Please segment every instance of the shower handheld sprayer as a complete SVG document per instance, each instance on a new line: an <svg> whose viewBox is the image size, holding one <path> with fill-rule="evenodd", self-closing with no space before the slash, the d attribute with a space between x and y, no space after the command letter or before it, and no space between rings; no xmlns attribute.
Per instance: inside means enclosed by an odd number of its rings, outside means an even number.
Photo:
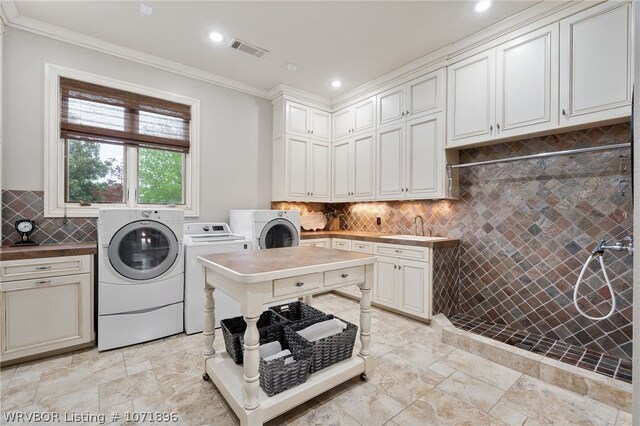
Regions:
<svg viewBox="0 0 640 426"><path fill-rule="evenodd" d="M607 319L611 317L615 311L616 307L616 297L606 270L603 258L605 250L626 251L630 255L632 255L634 250L633 241L633 237L629 236L623 240L627 242L626 246L623 242L618 242L612 245L607 245L607 240L602 240L598 243L585 263L580 273L574 289L573 298L574 305L579 313L585 317L592 320L598 321ZM589 265L594 258L598 258L605 282L611 298L611 309L607 315L600 317L594 317L587 314L578 306L578 298L579 288L583 281L583 277Z"/></svg>

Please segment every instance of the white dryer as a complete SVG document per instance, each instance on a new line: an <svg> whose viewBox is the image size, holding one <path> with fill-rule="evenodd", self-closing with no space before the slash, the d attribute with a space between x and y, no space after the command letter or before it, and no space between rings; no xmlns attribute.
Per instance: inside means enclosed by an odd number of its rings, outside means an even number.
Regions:
<svg viewBox="0 0 640 426"><path fill-rule="evenodd" d="M287 247L294 247L299 245L300 235L300 212L297 210L230 210L230 222L231 230L236 234L242 235L249 239L253 244L255 249L265 249Z"/></svg>
<svg viewBox="0 0 640 426"><path fill-rule="evenodd" d="M99 209L98 225L98 349L103 350L125 346L183 332L184 272L183 246L184 211L177 209L118 209Z"/></svg>
<svg viewBox="0 0 640 426"><path fill-rule="evenodd" d="M206 223L189 223L184 225L185 269L185 294L184 327L187 334L202 332L203 328L204 284L204 277L202 265L198 263L197 257L206 254L233 252L251 250L251 242L243 236L232 234L227 223ZM217 288L214 292L215 306L215 326L219 327L220 320L233 317L240 316L240 304L229 296Z"/></svg>

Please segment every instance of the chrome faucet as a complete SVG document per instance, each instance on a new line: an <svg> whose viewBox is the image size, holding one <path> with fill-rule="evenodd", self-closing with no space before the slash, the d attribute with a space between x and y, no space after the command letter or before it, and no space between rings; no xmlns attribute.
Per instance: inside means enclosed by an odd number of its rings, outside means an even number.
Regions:
<svg viewBox="0 0 640 426"><path fill-rule="evenodd" d="M607 240L601 240L592 251L593 255L603 255L605 250L623 251L627 251L627 253L632 255L634 251L633 239L634 238L630 236L623 239L628 243L625 246L623 242L617 242L613 245L607 245Z"/></svg>
<svg viewBox="0 0 640 426"><path fill-rule="evenodd" d="M417 219L420 219L421 225L421 231L420 235L423 236L424 236L424 221L422 217L423 216L418 215L414 217L414 235L416 236L418 235L417 224Z"/></svg>

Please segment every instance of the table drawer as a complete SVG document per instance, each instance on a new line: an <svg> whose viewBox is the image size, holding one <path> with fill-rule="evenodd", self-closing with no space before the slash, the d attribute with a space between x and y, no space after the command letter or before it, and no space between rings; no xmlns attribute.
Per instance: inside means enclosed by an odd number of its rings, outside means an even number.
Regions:
<svg viewBox="0 0 640 426"><path fill-rule="evenodd" d="M324 286L327 287L350 284L357 284L363 282L365 279L365 270L364 266L358 266L354 267L324 272Z"/></svg>
<svg viewBox="0 0 640 426"><path fill-rule="evenodd" d="M273 296L278 297L286 295L292 295L297 293L301 294L309 290L320 288L323 281L323 273L313 273L315 274L310 274L275 280L273 282Z"/></svg>
<svg viewBox="0 0 640 426"><path fill-rule="evenodd" d="M84 273L90 272L90 256L64 256L58 257L34 259L9 261L0 262L0 277L4 281L8 281L65 275Z"/></svg>
<svg viewBox="0 0 640 426"><path fill-rule="evenodd" d="M358 252L372 254L374 253L373 244L372 242L358 241L352 241L351 251Z"/></svg>
<svg viewBox="0 0 640 426"><path fill-rule="evenodd" d="M351 251L352 247L351 240L347 239L332 238L332 248L337 249Z"/></svg>
<svg viewBox="0 0 640 426"><path fill-rule="evenodd" d="M408 246L391 244L374 244L374 251L376 255L390 256L395 257L402 258L425 261L429 261L429 248L425 247Z"/></svg>

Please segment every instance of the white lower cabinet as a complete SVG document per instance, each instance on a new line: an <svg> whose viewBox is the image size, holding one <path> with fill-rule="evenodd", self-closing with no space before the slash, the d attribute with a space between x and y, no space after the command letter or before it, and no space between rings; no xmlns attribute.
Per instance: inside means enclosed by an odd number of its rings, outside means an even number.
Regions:
<svg viewBox="0 0 640 426"><path fill-rule="evenodd" d="M0 286L0 301L1 355L4 362L88 343L93 340L93 292L92 255L41 259L6 261L0 262L0 268L3 272L3 280ZM61 264L73 264L80 265L74 274L64 275L49 272ZM20 279L10 276L9 270L33 270L29 275L29 279Z"/></svg>
<svg viewBox="0 0 640 426"><path fill-rule="evenodd" d="M317 247L330 248L331 246L331 239L329 238L318 238L316 239L312 239L300 240L299 245L300 246L312 246Z"/></svg>

